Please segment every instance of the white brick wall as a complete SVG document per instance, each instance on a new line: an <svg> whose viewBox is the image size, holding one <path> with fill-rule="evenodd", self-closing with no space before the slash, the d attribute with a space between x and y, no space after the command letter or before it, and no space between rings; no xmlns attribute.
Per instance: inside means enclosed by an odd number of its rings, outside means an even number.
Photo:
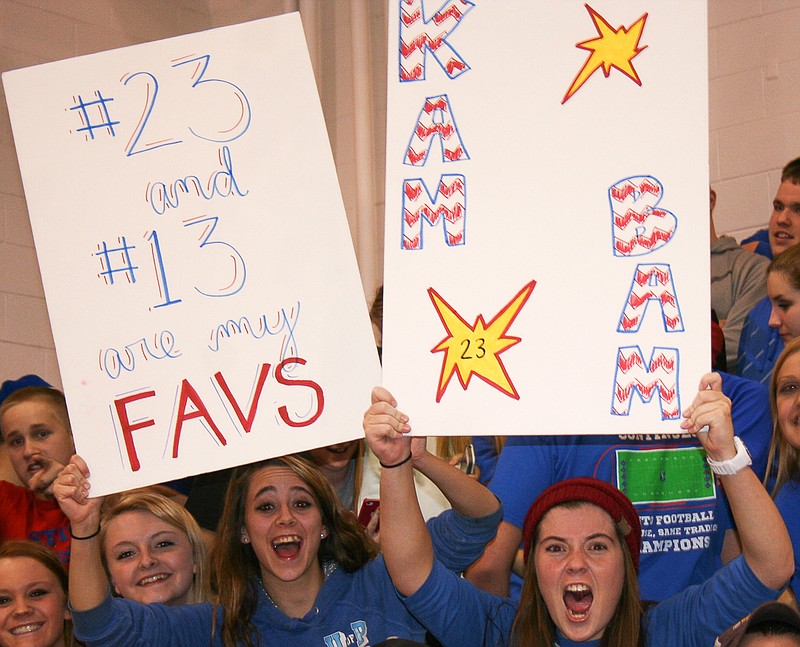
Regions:
<svg viewBox="0 0 800 647"><path fill-rule="evenodd" d="M740 237L766 224L781 167L800 152L800 51L794 45L800 26L800 0L709 0L710 178L718 194L717 229ZM0 0L0 71L31 65L280 13L291 8L292 0L53 0ZM5 103L5 96L0 97L0 381L34 371L58 386L60 381ZM351 163L338 158L340 176L354 173ZM384 109L381 97L375 97L377 110ZM327 85L322 81L323 102Z"/></svg>
<svg viewBox="0 0 800 647"><path fill-rule="evenodd" d="M0 0L0 71L8 70L205 29L213 25L206 3L200 0L137 0L129 2L115 2L107 0ZM36 373L57 386L61 384L51 331L16 158L4 94L0 106L0 381L29 373Z"/></svg>
<svg viewBox="0 0 800 647"><path fill-rule="evenodd" d="M783 165L800 154L800 52L794 44L800 24L800 0L709 0L710 179L718 195L715 223L719 233L730 233L739 239L766 225Z"/></svg>

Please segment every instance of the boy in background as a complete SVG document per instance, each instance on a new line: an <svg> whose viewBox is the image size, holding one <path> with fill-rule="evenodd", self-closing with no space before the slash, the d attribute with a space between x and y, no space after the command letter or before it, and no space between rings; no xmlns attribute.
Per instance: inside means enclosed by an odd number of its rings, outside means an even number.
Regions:
<svg viewBox="0 0 800 647"><path fill-rule="evenodd" d="M71 540L68 519L61 511L52 494L53 481L75 451L64 395L58 389L42 386L27 386L14 391L0 405L0 441L4 444L9 461L22 486L0 479L0 542L13 539L32 540L51 547L64 565L68 566Z"/></svg>

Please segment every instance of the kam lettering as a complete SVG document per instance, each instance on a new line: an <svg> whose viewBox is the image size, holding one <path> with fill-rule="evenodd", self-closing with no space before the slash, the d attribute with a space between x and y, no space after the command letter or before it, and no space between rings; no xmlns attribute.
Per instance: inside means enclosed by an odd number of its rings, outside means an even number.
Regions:
<svg viewBox="0 0 800 647"><path fill-rule="evenodd" d="M398 55L398 80L402 83L426 81L427 53L438 63L451 82L470 69L469 65L446 40L475 5L465 0L451 0L444 3L436 13L426 20L422 0L398 0L400 5ZM423 246L423 223L433 226L442 225L446 244L450 246L465 245L467 209L467 179L462 174L442 174L436 183L436 190L432 192L424 179L417 177L404 179L402 189L402 206L401 245L404 250L420 250ZM441 161L447 164L456 163L470 159L455 119L453 107L447 94L441 93L423 98L404 156L403 163L416 168L424 166L435 150L439 151Z"/></svg>

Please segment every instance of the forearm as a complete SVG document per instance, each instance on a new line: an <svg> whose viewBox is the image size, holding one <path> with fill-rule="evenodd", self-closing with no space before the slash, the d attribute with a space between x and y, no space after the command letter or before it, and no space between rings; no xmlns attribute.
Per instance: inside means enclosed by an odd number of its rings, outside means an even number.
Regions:
<svg viewBox="0 0 800 647"><path fill-rule="evenodd" d="M432 542L419 507L413 479L413 469L410 462L395 468L384 468L381 472L380 489L381 497L381 548L387 568L395 586L402 595L407 596L413 595L426 580L431 572L434 558Z"/></svg>
<svg viewBox="0 0 800 647"><path fill-rule="evenodd" d="M732 424L730 399L722 392L722 377L716 373L708 373L701 380L699 390L693 402L683 413L682 428L697 436L705 450L712 469L717 472L735 520L744 555L748 565L761 583L772 589L782 588L788 581L794 570L792 547L788 532L778 509L750 467L744 467L733 474L727 474L724 465L727 461L733 461L737 466L743 450L737 443Z"/></svg>
<svg viewBox="0 0 800 647"><path fill-rule="evenodd" d="M482 556L471 566L467 570L465 577L479 588L494 594L507 597L510 591L510 575L512 567L521 539L521 530L504 520L499 526L497 535L493 541L488 544Z"/></svg>
<svg viewBox="0 0 800 647"><path fill-rule="evenodd" d="M88 519L72 527L73 538L71 544L69 579L69 597L72 608L78 611L92 609L100 605L106 595L109 586L101 560L99 535L86 539L75 539L75 537L88 537L99 529L99 517L92 519Z"/></svg>
<svg viewBox="0 0 800 647"><path fill-rule="evenodd" d="M794 571L794 561L791 541L783 519L771 498L750 468L746 468L734 475L720 477L734 517L743 553L750 567L763 584L774 589L779 589L785 585Z"/></svg>
<svg viewBox="0 0 800 647"><path fill-rule="evenodd" d="M496 497L486 487L457 468L429 452L420 458L414 461L414 467L431 480L441 491L449 501L453 509L465 516L478 518L490 515L499 510L500 504Z"/></svg>
<svg viewBox="0 0 800 647"><path fill-rule="evenodd" d="M90 488L88 467L80 456L74 455L67 466L62 470L54 484L54 495L65 515L69 518L72 536L70 558L69 581L69 599L73 609L80 611L92 609L100 605L108 590L108 582L102 565L100 553L100 525L102 497L88 498Z"/></svg>

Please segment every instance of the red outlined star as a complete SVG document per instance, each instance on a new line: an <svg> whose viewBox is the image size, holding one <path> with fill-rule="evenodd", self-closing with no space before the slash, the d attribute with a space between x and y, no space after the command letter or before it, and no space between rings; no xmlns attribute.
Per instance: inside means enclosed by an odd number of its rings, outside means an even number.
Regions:
<svg viewBox="0 0 800 647"><path fill-rule="evenodd" d="M648 14L645 13L627 29L621 26L616 30L599 14L587 4L586 7L593 21L599 37L577 43L576 47L589 51L589 56L562 100L562 105L575 94L597 69L602 68L604 75L608 79L612 68L619 70L641 87L642 83L631 61L647 46L640 47L639 43Z"/></svg>
<svg viewBox="0 0 800 647"><path fill-rule="evenodd" d="M448 334L430 352L444 352L444 357L435 401L440 402L453 374L457 374L462 387L466 390L473 375L516 400L520 398L499 355L522 339L518 337L506 336L507 331L532 293L536 282L531 280L487 325L482 315L478 315L472 327L431 287L428 292L439 317Z"/></svg>

